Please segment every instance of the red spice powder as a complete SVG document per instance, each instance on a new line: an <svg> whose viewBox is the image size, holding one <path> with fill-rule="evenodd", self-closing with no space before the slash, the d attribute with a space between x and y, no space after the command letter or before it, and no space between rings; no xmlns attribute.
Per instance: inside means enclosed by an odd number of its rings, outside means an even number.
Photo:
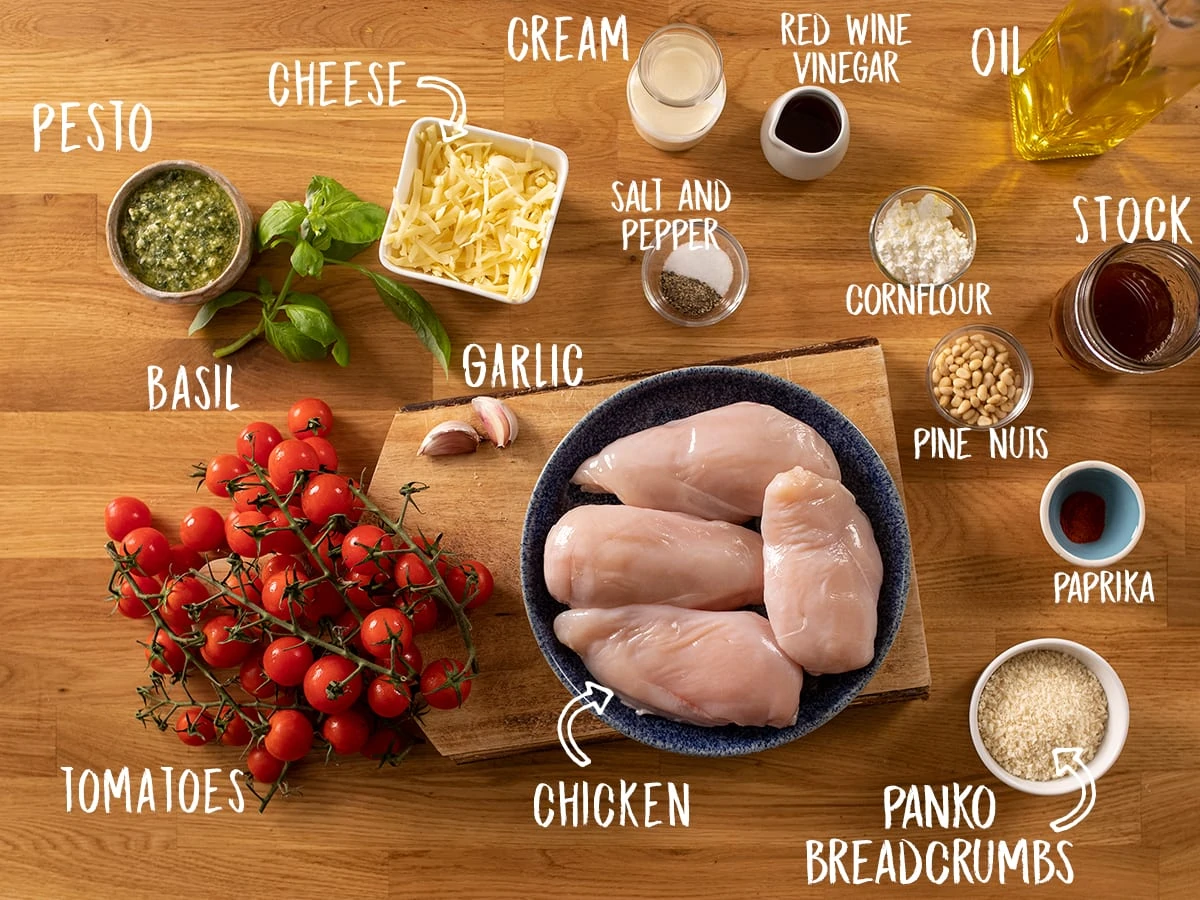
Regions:
<svg viewBox="0 0 1200 900"><path fill-rule="evenodd" d="M1078 491L1068 496L1063 502L1060 513L1060 524L1063 532L1069 541L1079 544L1091 543L1100 539L1104 530L1106 506L1103 496L1087 491Z"/></svg>

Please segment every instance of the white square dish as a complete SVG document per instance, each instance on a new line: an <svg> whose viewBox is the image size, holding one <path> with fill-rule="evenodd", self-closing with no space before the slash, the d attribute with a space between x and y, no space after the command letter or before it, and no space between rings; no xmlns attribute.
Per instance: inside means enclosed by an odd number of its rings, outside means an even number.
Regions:
<svg viewBox="0 0 1200 900"><path fill-rule="evenodd" d="M465 141L488 141L498 150L521 160L532 147L533 158L545 164L554 171L557 188L550 208L538 259L531 270L529 285L522 295L513 297L425 270L400 266L388 259L386 252L389 238L397 233L400 205L408 202L412 191L412 179L420 154L420 136L427 127L446 121L433 117L421 117L414 122L408 134L402 163L379 250L380 263L388 270L404 277L441 285L465 292L515 305L528 302L534 295L539 285L551 236L561 202L568 172L568 158L561 149L545 143L467 124L462 125L466 132Z"/></svg>

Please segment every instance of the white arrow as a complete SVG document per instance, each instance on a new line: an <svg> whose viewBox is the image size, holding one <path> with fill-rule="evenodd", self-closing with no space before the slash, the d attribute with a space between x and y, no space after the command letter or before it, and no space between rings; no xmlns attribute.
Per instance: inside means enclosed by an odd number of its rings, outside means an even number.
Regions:
<svg viewBox="0 0 1200 900"><path fill-rule="evenodd" d="M574 720L582 713L589 710L598 715L602 714L615 694L611 689L591 681L585 681L585 692L572 698L565 706L558 719L557 730L559 741L569 758L579 767L586 767L591 764L591 759L578 745L572 732ZM577 703L581 704L578 708L572 709Z"/></svg>
<svg viewBox="0 0 1200 900"><path fill-rule="evenodd" d="M417 88L432 88L441 91L449 96L453 104L451 114L448 119L439 122L443 140L448 142L464 136L468 133L464 127L467 115L466 101L462 91L454 82L439 76L424 75L417 78Z"/></svg>
<svg viewBox="0 0 1200 900"><path fill-rule="evenodd" d="M1095 779L1081 758L1082 748L1072 747L1070 748L1057 748L1053 750L1056 777L1063 777L1069 774L1074 776L1080 783L1081 795L1078 803L1069 813L1051 822L1050 827L1057 834L1077 826L1091 812L1096 800Z"/></svg>

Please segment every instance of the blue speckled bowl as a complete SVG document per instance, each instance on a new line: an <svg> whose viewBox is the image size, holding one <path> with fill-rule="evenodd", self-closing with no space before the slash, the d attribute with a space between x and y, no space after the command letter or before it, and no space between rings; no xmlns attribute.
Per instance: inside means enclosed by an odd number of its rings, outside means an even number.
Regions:
<svg viewBox="0 0 1200 900"><path fill-rule="evenodd" d="M566 608L550 596L543 578L544 541L555 522L569 509L587 503L616 503L616 497L583 493L569 481L580 464L614 440L641 430L742 400L769 404L812 426L830 443L841 466L843 482L871 521L884 565L874 660L870 665L849 673L805 678L797 723L787 728L729 726L704 727L676 722L652 715L639 715L615 698L601 717L606 724L629 737L659 749L697 756L734 756L762 751L791 741L830 721L864 689L888 652L899 628L909 591L911 549L904 506L889 472L871 444L845 416L811 392L777 377L741 368L709 366L676 370L652 376L619 391L582 418L551 455L533 491L524 527L521 556L521 574L525 603L535 638L554 671L571 693L580 694L589 675L579 656L556 640L553 619Z"/></svg>

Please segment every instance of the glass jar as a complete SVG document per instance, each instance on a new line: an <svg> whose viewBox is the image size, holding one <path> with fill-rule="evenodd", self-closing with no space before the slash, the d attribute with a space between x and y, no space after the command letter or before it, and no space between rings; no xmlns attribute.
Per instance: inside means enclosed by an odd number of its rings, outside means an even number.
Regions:
<svg viewBox="0 0 1200 900"><path fill-rule="evenodd" d="M1101 154L1119 143L1200 82L1200 0L1071 0L1043 35L1039 37L1019 61L1024 71L1011 77L1011 90L1015 145L1021 156L1033 160Z"/></svg>
<svg viewBox="0 0 1200 900"><path fill-rule="evenodd" d="M1050 324L1052 337L1060 355L1076 368L1100 373L1147 374L1171 368L1192 356L1200 346L1200 261L1189 251L1169 241L1142 241L1116 246L1100 254L1084 270L1065 285L1053 301Z"/></svg>
<svg viewBox="0 0 1200 900"><path fill-rule="evenodd" d="M703 29L684 23L673 23L653 32L645 41L627 79L627 100L635 127L641 137L657 149L679 151L695 146L716 123L724 107L726 92L722 56L714 39Z"/></svg>

